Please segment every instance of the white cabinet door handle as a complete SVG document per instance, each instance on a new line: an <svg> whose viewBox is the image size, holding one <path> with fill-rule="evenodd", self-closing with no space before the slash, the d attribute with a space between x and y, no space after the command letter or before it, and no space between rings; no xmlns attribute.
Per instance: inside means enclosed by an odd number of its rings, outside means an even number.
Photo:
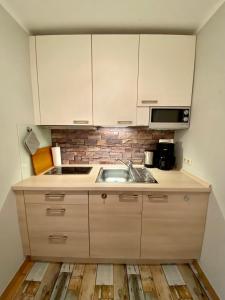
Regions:
<svg viewBox="0 0 225 300"><path fill-rule="evenodd" d="M118 124L125 125L129 125L133 123L132 121L125 121L119 120L121 121L117 121Z"/></svg>
<svg viewBox="0 0 225 300"><path fill-rule="evenodd" d="M89 121L87 120L75 120L74 119L73 124L82 125L89 124Z"/></svg>
<svg viewBox="0 0 225 300"><path fill-rule="evenodd" d="M157 104L158 102L158 100L142 100L142 102L141 100L142 104Z"/></svg>

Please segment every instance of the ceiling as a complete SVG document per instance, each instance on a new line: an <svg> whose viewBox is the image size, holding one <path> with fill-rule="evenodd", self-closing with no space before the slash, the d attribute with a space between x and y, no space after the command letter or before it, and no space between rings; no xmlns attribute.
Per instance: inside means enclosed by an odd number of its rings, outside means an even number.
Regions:
<svg viewBox="0 0 225 300"><path fill-rule="evenodd" d="M33 34L73 33L117 33L121 32L128 33L140 32L157 33L195 33L202 25L206 23L224 1L225 0L0 0L2 5L24 29Z"/></svg>

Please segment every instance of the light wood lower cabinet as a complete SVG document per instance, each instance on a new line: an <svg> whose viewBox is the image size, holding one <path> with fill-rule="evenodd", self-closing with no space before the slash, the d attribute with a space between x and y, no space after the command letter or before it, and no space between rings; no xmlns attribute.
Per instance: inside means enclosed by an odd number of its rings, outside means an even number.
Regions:
<svg viewBox="0 0 225 300"><path fill-rule="evenodd" d="M152 193L131 192L133 193L111 192L49 192L26 191L17 193L17 202L21 236L25 255L36 257L61 258L83 259L108 261L106 259L125 261L129 260L152 261L172 261L196 259L200 257L204 232L209 193L156 192Z"/></svg>
<svg viewBox="0 0 225 300"><path fill-rule="evenodd" d="M38 193L26 192L25 195L27 222L30 245L30 254L33 256L58 257L89 257L89 241L88 218L88 194L58 193Z"/></svg>
<svg viewBox="0 0 225 300"><path fill-rule="evenodd" d="M141 258L162 259L196 259L200 257L204 231L208 200L208 194L194 193L189 194L179 193L151 193L143 196L142 230L141 247Z"/></svg>
<svg viewBox="0 0 225 300"><path fill-rule="evenodd" d="M92 193L89 197L90 238L90 256L94 258L140 258L141 217L142 205L142 195L137 194Z"/></svg>

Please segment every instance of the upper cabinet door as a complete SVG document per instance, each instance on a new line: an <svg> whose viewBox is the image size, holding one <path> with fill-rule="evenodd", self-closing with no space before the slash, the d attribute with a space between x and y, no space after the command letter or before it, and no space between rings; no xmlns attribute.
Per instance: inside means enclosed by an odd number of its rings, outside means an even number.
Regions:
<svg viewBox="0 0 225 300"><path fill-rule="evenodd" d="M94 125L111 126L129 126L136 125L137 86L138 66L138 53L139 35L92 35L93 63L93 105Z"/></svg>
<svg viewBox="0 0 225 300"><path fill-rule="evenodd" d="M195 54L195 36L167 35L140 35L139 67L138 94L138 105L147 106L190 106L191 104L193 78Z"/></svg>
<svg viewBox="0 0 225 300"><path fill-rule="evenodd" d="M40 108L40 123L43 125L67 125L76 124L85 125L92 124L92 85L91 62L91 35L60 35L56 36L36 36L36 43L37 67Z"/></svg>

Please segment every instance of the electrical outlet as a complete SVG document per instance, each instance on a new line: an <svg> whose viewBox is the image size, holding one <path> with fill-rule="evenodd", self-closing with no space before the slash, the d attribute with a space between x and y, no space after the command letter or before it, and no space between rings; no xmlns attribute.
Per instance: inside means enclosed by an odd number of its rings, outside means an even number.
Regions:
<svg viewBox="0 0 225 300"><path fill-rule="evenodd" d="M188 162L189 165L192 165L192 159L189 159Z"/></svg>
<svg viewBox="0 0 225 300"><path fill-rule="evenodd" d="M183 159L183 160L185 164L192 165L192 159L186 158Z"/></svg>

